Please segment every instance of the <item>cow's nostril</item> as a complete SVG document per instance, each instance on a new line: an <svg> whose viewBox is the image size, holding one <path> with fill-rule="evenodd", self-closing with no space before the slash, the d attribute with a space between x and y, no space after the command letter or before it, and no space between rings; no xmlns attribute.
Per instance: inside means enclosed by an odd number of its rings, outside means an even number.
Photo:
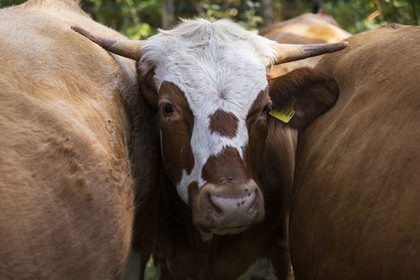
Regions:
<svg viewBox="0 0 420 280"><path fill-rule="evenodd" d="M212 199L212 195L210 194L207 195L207 200L209 205L209 209L210 207L212 211L213 210L216 214L223 214L223 212L221 208L215 203L214 202Z"/></svg>
<svg viewBox="0 0 420 280"><path fill-rule="evenodd" d="M250 206L248 209L248 214L252 215L256 215L255 214L257 210L256 204L256 200L254 200L254 201Z"/></svg>

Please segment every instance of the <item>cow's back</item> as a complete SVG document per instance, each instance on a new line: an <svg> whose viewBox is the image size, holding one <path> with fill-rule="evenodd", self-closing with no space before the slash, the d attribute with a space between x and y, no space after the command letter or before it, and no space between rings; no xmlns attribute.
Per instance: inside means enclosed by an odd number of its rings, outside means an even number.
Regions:
<svg viewBox="0 0 420 280"><path fill-rule="evenodd" d="M0 10L0 147L0 279L118 279L123 271L123 265L130 248L133 207L132 180L128 163L127 141L128 125L121 95L133 89L135 82L129 74L134 72L134 66L123 60L117 62L111 55L70 29L71 25L82 24L89 29L116 36L120 35L94 22L80 10L75 1L64 0L60 1L32 1L20 6Z"/></svg>
<svg viewBox="0 0 420 280"><path fill-rule="evenodd" d="M297 279L417 279L420 274L420 187L420 150L419 146L420 96L419 84L420 78L420 28L393 25L349 38L350 46L341 52L325 57L317 67L334 76L340 87L340 96L335 106L306 130L299 143L291 220L292 261Z"/></svg>
<svg viewBox="0 0 420 280"><path fill-rule="evenodd" d="M280 42L286 40L290 43L298 44L301 43L307 43L307 40L312 40L312 43L322 43L326 42L333 43L344 39L350 36L350 34L339 27L335 21L331 16L322 14L314 14L306 13L291 19L276 23L260 31L260 34L272 40Z"/></svg>

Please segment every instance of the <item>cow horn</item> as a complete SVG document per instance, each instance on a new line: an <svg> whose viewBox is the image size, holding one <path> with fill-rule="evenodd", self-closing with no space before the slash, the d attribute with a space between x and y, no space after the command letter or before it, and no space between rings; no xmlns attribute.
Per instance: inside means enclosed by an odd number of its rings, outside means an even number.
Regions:
<svg viewBox="0 0 420 280"><path fill-rule="evenodd" d="M142 41L138 40L121 39L117 40L108 39L95 36L87 31L79 27L73 26L72 25L71 29L79 33L105 49L115 54L132 59L136 60L140 59L143 53L141 48L143 43Z"/></svg>
<svg viewBox="0 0 420 280"><path fill-rule="evenodd" d="M344 42L333 43L321 44L301 44L303 45L295 44L280 44L275 42L271 45L277 54L274 64L278 64L293 61L302 59L323 54L328 53L334 52L342 49L346 47L349 43L344 41Z"/></svg>

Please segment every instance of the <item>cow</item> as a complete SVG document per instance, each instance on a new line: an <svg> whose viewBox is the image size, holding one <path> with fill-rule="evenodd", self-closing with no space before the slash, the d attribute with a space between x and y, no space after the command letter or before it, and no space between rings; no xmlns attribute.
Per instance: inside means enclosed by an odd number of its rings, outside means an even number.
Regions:
<svg viewBox="0 0 420 280"><path fill-rule="evenodd" d="M306 13L291 19L276 23L261 30L259 34L274 41L281 42L287 41L287 43L301 44L316 43L323 43L327 42L332 43L343 40L349 37L351 34L340 28L333 18L331 16L323 14L316 14Z"/></svg>
<svg viewBox="0 0 420 280"><path fill-rule="evenodd" d="M419 279L420 273L420 150L419 146L420 128L420 27L393 24L348 38L349 47L339 53L323 58L316 68L335 77L340 89L340 96L335 106L304 131L299 140L295 179L291 205L290 228L291 256L296 279Z"/></svg>
<svg viewBox="0 0 420 280"><path fill-rule="evenodd" d="M339 50L345 47L346 43L310 45L282 45L252 33L227 20L209 21L202 19L184 21L172 30L161 31L145 41L115 40L87 31L80 26L72 27L76 31L109 51L138 61L137 67L142 96L149 107L155 110L157 122L154 132L161 139L156 143L161 149L161 178L155 188L140 190L137 222L142 231L138 246L141 256L141 274L151 251L161 279L236 279L260 258L269 258L279 279L287 279L289 272L287 240L287 205L283 203L291 186L294 166L293 149L298 129L302 129L333 105L338 95L338 89L334 80L321 72L307 68L297 70L270 82L271 91L266 75L271 65ZM145 236L144 232L148 232L153 236Z"/></svg>
<svg viewBox="0 0 420 280"><path fill-rule="evenodd" d="M304 44L329 43L339 42L351 36L351 34L340 28L333 18L330 15L306 13L291 19L276 23L261 30L260 35L280 43L297 44ZM269 73L273 78L287 73L295 69L302 67L315 67L323 55L292 62L286 63L274 66Z"/></svg>
<svg viewBox="0 0 420 280"><path fill-rule="evenodd" d="M21 5L0 9L0 227L0 279L122 279L131 245L134 208L134 180L129 155L129 144L132 137L131 124L144 115L140 105L135 106L136 119L128 105L136 103L139 89L135 67L132 60L109 54L101 48L88 42L80 40L80 36L71 30L70 26L78 24L93 32L97 32L115 39L124 38L121 34L95 22L79 8L78 1L64 0L31 0ZM140 155L143 146L148 153L147 143L137 147L135 153Z"/></svg>

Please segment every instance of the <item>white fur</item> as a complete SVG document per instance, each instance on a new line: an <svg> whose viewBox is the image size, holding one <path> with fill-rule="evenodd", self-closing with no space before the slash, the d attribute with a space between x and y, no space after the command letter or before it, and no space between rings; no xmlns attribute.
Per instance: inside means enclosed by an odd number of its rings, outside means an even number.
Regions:
<svg viewBox="0 0 420 280"><path fill-rule="evenodd" d="M186 20L173 30L163 31L147 40L144 47L145 53L142 57L141 64L143 72L155 67L155 75L154 80L158 90L163 81L172 82L182 90L194 115L194 126L192 134L191 145L195 161L193 169L189 175L184 169L182 178L176 187L180 196L186 203L188 200L188 185L195 181L201 188L206 182L202 179L201 172L203 167L209 157L216 155L228 146L236 148L242 157L242 147L248 143L248 133L246 125L246 117L258 94L267 87L266 70L275 58L275 52L271 47L272 41L245 30L232 22L224 20L212 22L202 19ZM209 117L219 109L232 113L240 120L236 136L233 139L209 132Z"/></svg>

